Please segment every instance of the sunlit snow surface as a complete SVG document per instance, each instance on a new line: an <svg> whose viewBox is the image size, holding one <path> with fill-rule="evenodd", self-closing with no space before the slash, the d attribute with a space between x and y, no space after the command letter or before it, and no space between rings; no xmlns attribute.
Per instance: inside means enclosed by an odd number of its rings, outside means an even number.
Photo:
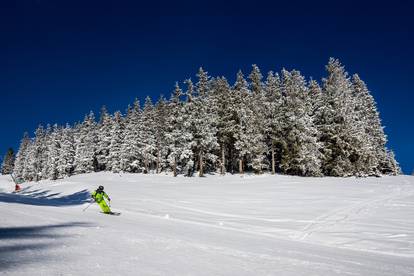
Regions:
<svg viewBox="0 0 414 276"><path fill-rule="evenodd" d="M168 175L150 175L100 173L75 176L62 180L22 184L23 192L12 194L13 184L8 176L0 176L0 275L308 275L414 275L414 177L408 176L373 178L306 178L283 176L208 176L204 178L173 177ZM101 214L96 204L83 211L89 204L89 192L102 184L111 198L112 210L122 212L121 217Z"/></svg>

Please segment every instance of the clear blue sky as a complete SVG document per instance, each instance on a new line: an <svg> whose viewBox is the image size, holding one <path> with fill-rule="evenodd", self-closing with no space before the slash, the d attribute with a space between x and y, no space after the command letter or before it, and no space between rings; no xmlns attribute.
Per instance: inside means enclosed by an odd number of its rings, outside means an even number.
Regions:
<svg viewBox="0 0 414 276"><path fill-rule="evenodd" d="M304 1L243 2L239 1L216 2L194 1L182 4L153 1L144 5L138 1L57 1L47 0L27 1L2 1L0 9L0 93L1 97L0 118L0 155L4 155L8 147L17 148L24 130L32 134L39 123L71 123L81 120L89 110L98 112L101 105L106 105L110 111L123 110L137 97L143 100L147 94L156 99L161 93L169 97L175 82L193 76L201 65L213 76L222 75L233 81L238 68L248 73L253 63L257 64L264 74L267 70L298 69L307 77L311 76L318 80L325 75L324 66L330 57L338 57L350 73L359 73L376 99L389 142L388 147L393 149L405 173L410 173L414 168L413 90L411 80L414 74L413 58L414 40L413 6L407 1L393 1L388 4L368 3L361 4L356 1Z"/></svg>

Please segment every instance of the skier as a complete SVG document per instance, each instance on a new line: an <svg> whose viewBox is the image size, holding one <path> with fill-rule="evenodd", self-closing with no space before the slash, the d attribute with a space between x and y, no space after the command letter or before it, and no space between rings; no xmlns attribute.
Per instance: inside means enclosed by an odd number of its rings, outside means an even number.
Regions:
<svg viewBox="0 0 414 276"><path fill-rule="evenodd" d="M15 184L15 188L14 192L19 192L21 189L20 185L18 185L24 181L20 180L19 181L17 180L16 179L12 173L11 176L13 180L13 181Z"/></svg>
<svg viewBox="0 0 414 276"><path fill-rule="evenodd" d="M20 185L17 183L15 184L15 188L14 192L19 192L21 189Z"/></svg>
<svg viewBox="0 0 414 276"><path fill-rule="evenodd" d="M106 202L104 198L105 198L110 202L111 200L108 195L104 192L104 188L103 186L99 186L97 190L92 193L91 196L95 202L99 205L103 213L108 214L112 214L112 212Z"/></svg>

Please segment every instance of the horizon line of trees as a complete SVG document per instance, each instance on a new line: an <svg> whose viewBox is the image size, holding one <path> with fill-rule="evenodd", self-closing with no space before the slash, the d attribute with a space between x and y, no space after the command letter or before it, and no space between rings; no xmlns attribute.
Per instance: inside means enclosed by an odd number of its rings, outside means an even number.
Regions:
<svg viewBox="0 0 414 276"><path fill-rule="evenodd" d="M199 177L211 172L227 173L266 172L305 176L378 176L386 174L398 175L401 171L392 151L386 148L387 141L375 102L366 85L356 73L350 78L338 59L331 58L326 66L327 74L321 85L315 80L306 80L298 70L288 71L284 69L279 73L269 72L265 79L255 64L247 80L240 70L233 86L224 77L211 77L200 67L195 85L190 78L184 81L185 91L177 83L169 100L161 96L154 105L148 96L142 108L138 99L127 110L125 115L118 111L111 115L103 106L98 122L91 111L82 122L64 126L52 125L38 127L33 138L25 133L16 156L14 171L15 176L28 181L46 179L58 179L76 174L103 171L140 173L171 171L175 177L179 174L191 176L198 172Z"/></svg>

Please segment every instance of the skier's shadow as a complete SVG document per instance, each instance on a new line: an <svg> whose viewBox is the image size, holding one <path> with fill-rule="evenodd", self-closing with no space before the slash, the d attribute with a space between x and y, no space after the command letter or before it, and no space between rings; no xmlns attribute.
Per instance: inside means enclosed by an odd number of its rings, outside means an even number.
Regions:
<svg viewBox="0 0 414 276"><path fill-rule="evenodd" d="M74 222L70 223L58 224L35 226L15 227L0 227L0 272L19 267L24 264L40 262L42 263L47 262L48 257L50 257L46 249L60 245L59 239L70 238L70 235L58 234L64 229L75 227L91 227L92 224L80 222ZM67 233L69 231L62 231Z"/></svg>
<svg viewBox="0 0 414 276"><path fill-rule="evenodd" d="M32 205L43 206L52 206L56 207L63 206L80 205L86 203L90 201L90 194L87 189L68 195L59 196L59 193L50 194L50 190L36 190L28 191L26 190L21 193L0 193L0 202L11 203L16 203Z"/></svg>

